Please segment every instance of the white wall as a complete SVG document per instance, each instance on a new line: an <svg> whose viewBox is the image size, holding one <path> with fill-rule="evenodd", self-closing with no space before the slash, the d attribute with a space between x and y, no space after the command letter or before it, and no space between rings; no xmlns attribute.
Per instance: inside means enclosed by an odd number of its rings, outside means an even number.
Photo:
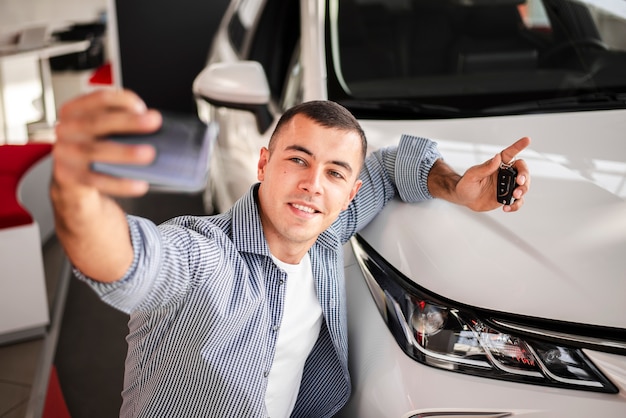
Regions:
<svg viewBox="0 0 626 418"><path fill-rule="evenodd" d="M93 22L99 18L99 14L107 9L107 0L0 0L0 43L6 43L21 27L37 24L47 23L53 31L75 23Z"/></svg>
<svg viewBox="0 0 626 418"><path fill-rule="evenodd" d="M50 33L63 29L77 23L89 23L102 20L106 15L107 30L112 20L107 12L112 0L0 0L0 44L12 43L23 28L36 25L47 25ZM6 129L13 127L19 131L19 135L10 132L12 137L22 140L26 135L26 124L40 120L42 116L42 88L39 82L39 70L35 62L16 67L15 62L16 58L12 58L12 69L18 68L19 77L7 78L7 72L0 69L0 145L4 140ZM52 78L55 103L57 110L62 103L71 98L88 90L88 81L91 71L54 73ZM108 38L104 57L114 59L110 55L111 50ZM14 91L19 88L17 95L7 95L7 91ZM6 111L10 110L20 117L8 116ZM42 125L44 134L50 135L49 129ZM28 134L39 135L28 128ZM26 81L18 83L11 81L17 79ZM33 70L26 74L25 69ZM118 48L113 48L112 52L116 52ZM61 78L61 82L57 82L57 78ZM24 90L27 86L31 90ZM5 103L9 99L9 104Z"/></svg>

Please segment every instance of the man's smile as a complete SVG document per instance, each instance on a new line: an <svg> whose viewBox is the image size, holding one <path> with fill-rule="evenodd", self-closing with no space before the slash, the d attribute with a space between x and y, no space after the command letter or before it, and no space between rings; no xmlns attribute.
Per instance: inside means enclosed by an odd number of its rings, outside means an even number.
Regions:
<svg viewBox="0 0 626 418"><path fill-rule="evenodd" d="M311 207L300 204L292 203L290 205L294 208L299 210L303 212L312 214L315 213L319 213L319 211Z"/></svg>

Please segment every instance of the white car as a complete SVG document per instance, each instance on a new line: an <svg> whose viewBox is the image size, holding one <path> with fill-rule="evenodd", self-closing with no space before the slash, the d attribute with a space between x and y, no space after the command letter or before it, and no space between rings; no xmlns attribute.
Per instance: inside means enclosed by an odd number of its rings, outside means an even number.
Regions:
<svg viewBox="0 0 626 418"><path fill-rule="evenodd" d="M343 104L360 120L372 149L397 143L402 132L436 139L446 160L460 171L488 159L518 137L531 136L533 143L522 155L531 170L532 186L522 210L511 215L500 211L478 213L438 200L412 205L395 200L345 248L352 398L340 415L346 417L626 417L626 1L617 0L236 0L230 5L215 38L207 65L193 84L201 119L219 122L220 136L214 147L209 184L205 197L207 210L225 210L256 181L256 161L282 111L298 102L326 98Z"/></svg>

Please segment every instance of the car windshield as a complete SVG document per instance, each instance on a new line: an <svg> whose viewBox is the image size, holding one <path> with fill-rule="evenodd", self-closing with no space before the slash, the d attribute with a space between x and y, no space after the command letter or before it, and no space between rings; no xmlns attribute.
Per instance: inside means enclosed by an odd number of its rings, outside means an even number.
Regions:
<svg viewBox="0 0 626 418"><path fill-rule="evenodd" d="M626 108L626 1L617 0L328 0L327 24L329 97L345 104L362 118L387 112L401 118L403 113L421 114L425 117L448 117L576 110Z"/></svg>

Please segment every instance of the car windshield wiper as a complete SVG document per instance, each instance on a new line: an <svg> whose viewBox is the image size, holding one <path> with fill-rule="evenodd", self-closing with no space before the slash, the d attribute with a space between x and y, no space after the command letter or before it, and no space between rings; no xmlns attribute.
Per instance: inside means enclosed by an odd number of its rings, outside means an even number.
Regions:
<svg viewBox="0 0 626 418"><path fill-rule="evenodd" d="M384 115L386 117L395 117L399 118L408 116L412 118L439 118L462 117L471 116L463 110L455 107L425 103L411 100L391 99L364 99L358 100L354 99L338 100L338 102L359 117L380 117Z"/></svg>
<svg viewBox="0 0 626 418"><path fill-rule="evenodd" d="M621 109L626 108L626 93L612 93L598 92L573 96L554 98L523 102L486 108L481 112L485 115L497 115L521 113L533 113L551 111L603 110L614 109Z"/></svg>

